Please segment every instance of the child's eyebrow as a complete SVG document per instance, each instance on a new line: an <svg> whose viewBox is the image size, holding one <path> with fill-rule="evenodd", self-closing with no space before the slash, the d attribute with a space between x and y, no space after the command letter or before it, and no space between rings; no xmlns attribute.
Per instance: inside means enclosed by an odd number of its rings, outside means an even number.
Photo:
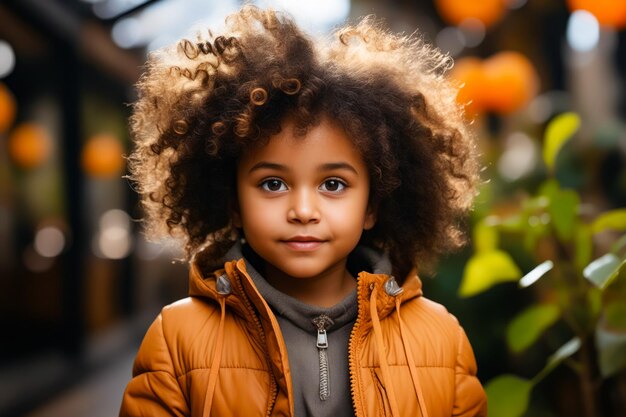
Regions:
<svg viewBox="0 0 626 417"><path fill-rule="evenodd" d="M264 169L270 169L284 171L289 171L289 169L285 166L280 164L262 161L257 163L253 166L252 166L248 172L249 173L251 173L257 170Z"/></svg>
<svg viewBox="0 0 626 417"><path fill-rule="evenodd" d="M327 171L336 170L341 169L348 170L358 175L358 171L351 165L349 163L343 162L336 162L334 163L327 163L320 166L321 169Z"/></svg>
<svg viewBox="0 0 626 417"><path fill-rule="evenodd" d="M354 167L348 163L344 162L333 162L331 163L326 163L319 166L319 169L324 171L341 170L347 170L352 172L358 175L358 171ZM284 165L276 163L261 161L252 166L248 172L249 174L255 171L263 169L268 169L282 171L287 172L291 169Z"/></svg>

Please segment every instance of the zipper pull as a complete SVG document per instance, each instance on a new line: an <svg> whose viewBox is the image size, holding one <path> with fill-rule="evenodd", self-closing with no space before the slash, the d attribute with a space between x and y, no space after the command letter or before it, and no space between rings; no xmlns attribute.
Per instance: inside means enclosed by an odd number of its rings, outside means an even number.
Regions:
<svg viewBox="0 0 626 417"><path fill-rule="evenodd" d="M334 322L331 318L324 314L321 315L313 319L312 321L318 332L317 337L317 347L321 349L326 349L328 346L328 340L326 330L332 326Z"/></svg>
<svg viewBox="0 0 626 417"><path fill-rule="evenodd" d="M328 339L326 330L334 323L327 315L323 314L312 320L317 330L317 338L316 345L318 349L319 363L319 390L320 400L325 401L329 399L330 395L330 384L329 369L327 349L328 347Z"/></svg>
<svg viewBox="0 0 626 417"><path fill-rule="evenodd" d="M325 329L318 329L317 340L317 347L320 349L324 349L328 348L328 343L327 334Z"/></svg>

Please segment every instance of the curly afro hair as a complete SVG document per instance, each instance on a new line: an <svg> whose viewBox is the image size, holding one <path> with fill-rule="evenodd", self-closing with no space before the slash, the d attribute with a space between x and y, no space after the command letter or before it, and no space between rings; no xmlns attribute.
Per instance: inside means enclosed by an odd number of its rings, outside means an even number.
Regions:
<svg viewBox="0 0 626 417"><path fill-rule="evenodd" d="M297 132L305 132L326 116L342 127L360 151L370 173L370 204L378 211L376 227L364 233L361 242L389 253L397 277L403 277L412 267L431 268L440 255L465 243L461 225L476 193L479 168L474 142L464 123L463 112L456 102L456 88L444 77L453 62L416 36L405 37L391 33L370 16L355 25L341 28L327 39L313 39L301 31L290 17L275 11L246 6L226 19L225 35L199 34L195 41L184 39L177 44L152 53L138 85L139 96L131 118L131 130L136 146L129 159L132 180L136 183L145 210L147 235L157 238L169 235L182 239L187 259L195 259L203 269L215 266L239 236L229 216L236 198L236 167L239 156L251 147L263 146L287 117L295 121Z"/></svg>

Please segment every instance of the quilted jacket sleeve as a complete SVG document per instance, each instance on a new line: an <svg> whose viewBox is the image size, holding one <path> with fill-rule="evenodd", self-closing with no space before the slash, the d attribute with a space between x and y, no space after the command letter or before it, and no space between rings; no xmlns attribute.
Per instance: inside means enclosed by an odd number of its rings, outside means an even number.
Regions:
<svg viewBox="0 0 626 417"><path fill-rule="evenodd" d="M455 399L453 411L453 416L471 417L476 416L487 416L487 401L485 393L480 382L477 377L477 367L473 351L466 335L463 329L459 327L459 343L456 366L456 384Z"/></svg>
<svg viewBox="0 0 626 417"><path fill-rule="evenodd" d="M149 416L154 417L177 416L186 416L190 414L187 403L176 378L169 348L163 332L163 318L160 314L147 331L136 358L133 369L133 377L127 386L124 394L119 417L132 417Z"/></svg>

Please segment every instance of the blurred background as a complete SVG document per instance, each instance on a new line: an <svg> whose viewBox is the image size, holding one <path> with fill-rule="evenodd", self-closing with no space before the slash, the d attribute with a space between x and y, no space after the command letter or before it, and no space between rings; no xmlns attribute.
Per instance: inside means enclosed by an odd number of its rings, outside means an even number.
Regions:
<svg viewBox="0 0 626 417"><path fill-rule="evenodd" d="M326 33L342 22L372 13L386 20L392 31L415 32L456 59L450 75L461 88L458 97L476 134L485 167L483 185L468 227L473 241L464 251L442 260L436 276L424 278L427 296L445 304L462 322L475 348L480 379L488 388L491 416L626 416L626 274L623 270L626 223L626 0L374 0L258 1L252 3L288 10L310 33ZM145 331L162 306L187 294L187 268L173 242L150 243L143 239L137 198L125 177L125 158L132 148L126 127L136 83L148 53L205 27L220 28L225 16L242 5L240 0L3 0L0 4L0 330L0 416L117 416L123 390L130 377L133 358Z"/></svg>

